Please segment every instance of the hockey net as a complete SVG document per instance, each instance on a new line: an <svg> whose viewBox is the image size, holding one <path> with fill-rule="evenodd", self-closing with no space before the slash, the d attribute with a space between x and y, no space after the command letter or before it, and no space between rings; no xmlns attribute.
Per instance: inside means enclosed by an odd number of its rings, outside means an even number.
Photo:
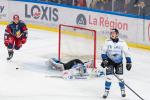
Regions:
<svg viewBox="0 0 150 100"><path fill-rule="evenodd" d="M93 61L93 67L96 68L96 31L94 30L89 29L78 26L62 25L63 24L59 25L59 33L58 38L59 36L58 47L58 59L62 61L63 62L67 62L73 59L79 59L83 61L84 62Z"/></svg>

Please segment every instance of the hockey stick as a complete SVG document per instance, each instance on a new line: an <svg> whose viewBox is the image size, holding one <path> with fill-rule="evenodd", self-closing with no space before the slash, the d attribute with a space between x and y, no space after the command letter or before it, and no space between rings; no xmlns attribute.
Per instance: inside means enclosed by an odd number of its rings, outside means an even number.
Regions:
<svg viewBox="0 0 150 100"><path fill-rule="evenodd" d="M145 100L131 88L124 82L125 86L129 89L137 96L142 100ZM116 74L112 74L120 81L123 82Z"/></svg>
<svg viewBox="0 0 150 100"><path fill-rule="evenodd" d="M74 79L87 79L87 76L89 75L82 75L82 77L79 73L79 75L73 75ZM59 75L48 75L44 77L49 78L58 78L63 79L63 76Z"/></svg>

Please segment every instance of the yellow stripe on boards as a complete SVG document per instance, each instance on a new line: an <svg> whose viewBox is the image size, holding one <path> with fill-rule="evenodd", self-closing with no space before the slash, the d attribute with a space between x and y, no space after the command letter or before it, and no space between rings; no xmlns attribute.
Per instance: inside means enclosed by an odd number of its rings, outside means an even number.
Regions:
<svg viewBox="0 0 150 100"><path fill-rule="evenodd" d="M58 29L56 28L49 27L40 25L28 24L26 25L30 28L32 28L42 30L50 31L54 32L58 32ZM90 35L78 33L79 32L73 32L64 30L63 32L66 34L68 34L74 36L82 37L90 39L91 39L93 38L89 37ZM130 47L139 48L143 49L150 50L150 46L141 44L133 43L128 43L128 44ZM0 25L6 25L10 23L5 21L0 21Z"/></svg>

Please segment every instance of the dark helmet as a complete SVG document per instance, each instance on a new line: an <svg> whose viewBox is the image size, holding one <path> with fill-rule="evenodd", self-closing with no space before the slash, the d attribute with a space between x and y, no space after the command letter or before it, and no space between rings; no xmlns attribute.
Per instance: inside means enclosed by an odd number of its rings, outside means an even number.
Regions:
<svg viewBox="0 0 150 100"><path fill-rule="evenodd" d="M17 15L13 15L13 20L17 18L18 19L19 19L19 15L15 14Z"/></svg>
<svg viewBox="0 0 150 100"><path fill-rule="evenodd" d="M120 34L119 33L118 29L114 28L115 29L111 29L110 34L112 32L116 32L116 34Z"/></svg>

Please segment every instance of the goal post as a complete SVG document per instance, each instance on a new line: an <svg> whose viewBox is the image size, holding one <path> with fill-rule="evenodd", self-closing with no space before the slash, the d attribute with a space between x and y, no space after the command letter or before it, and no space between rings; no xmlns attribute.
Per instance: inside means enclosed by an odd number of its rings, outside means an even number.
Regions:
<svg viewBox="0 0 150 100"><path fill-rule="evenodd" d="M93 60L91 61L93 61L93 65L95 69L96 67L96 31L91 29L78 26L74 26L61 24L59 25L58 42L58 59L61 61L66 62L73 59L79 59L86 62L87 61Z"/></svg>

